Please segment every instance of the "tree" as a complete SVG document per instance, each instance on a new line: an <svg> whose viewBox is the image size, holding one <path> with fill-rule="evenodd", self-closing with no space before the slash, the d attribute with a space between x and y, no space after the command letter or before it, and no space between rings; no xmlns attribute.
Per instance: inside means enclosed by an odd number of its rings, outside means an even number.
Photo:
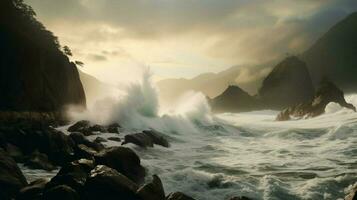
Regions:
<svg viewBox="0 0 357 200"><path fill-rule="evenodd" d="M75 61L75 64L80 66L83 67L84 65L85 64L81 61Z"/></svg>
<svg viewBox="0 0 357 200"><path fill-rule="evenodd" d="M64 46L63 48L63 52L68 56L72 56L73 55L72 52L68 46Z"/></svg>

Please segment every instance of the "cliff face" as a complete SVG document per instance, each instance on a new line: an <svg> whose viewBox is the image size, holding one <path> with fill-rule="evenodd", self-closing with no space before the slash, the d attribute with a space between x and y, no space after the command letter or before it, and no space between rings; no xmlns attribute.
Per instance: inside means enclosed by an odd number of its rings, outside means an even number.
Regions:
<svg viewBox="0 0 357 200"><path fill-rule="evenodd" d="M33 16L32 9L21 3L21 1L5 0L0 1L0 105L0 111L61 111L67 105L75 105L85 107L86 101L84 91L81 83L76 65L69 61L68 57L59 49L59 45L56 38L39 23Z"/></svg>
<svg viewBox="0 0 357 200"><path fill-rule="evenodd" d="M289 57L284 60L276 66L270 74L264 79L262 87L260 88L258 96L259 96L260 100L267 108L274 109L281 109L302 102L306 101L313 98L314 92L314 88L310 77L309 72L305 63L296 57Z"/></svg>
<svg viewBox="0 0 357 200"><path fill-rule="evenodd" d="M243 112L248 111L257 110L262 108L257 100L246 92L237 86L229 86L222 94L211 100L210 105L211 103L212 111L217 113L222 112Z"/></svg>
<svg viewBox="0 0 357 200"><path fill-rule="evenodd" d="M327 77L334 82L345 91L349 92L357 90L357 36L357 12L350 15L334 26L325 34L300 57L307 63L313 80L316 84L320 82L323 77Z"/></svg>

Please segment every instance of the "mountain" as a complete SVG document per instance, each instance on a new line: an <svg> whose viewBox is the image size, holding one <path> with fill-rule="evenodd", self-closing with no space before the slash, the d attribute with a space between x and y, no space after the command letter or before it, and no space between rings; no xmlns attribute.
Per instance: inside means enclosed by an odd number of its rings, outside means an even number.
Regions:
<svg viewBox="0 0 357 200"><path fill-rule="evenodd" d="M280 63L274 67L274 68L264 80L262 86L259 90L258 96L267 108L274 109L281 109L302 102L306 101L312 98L314 94L314 87L306 64L297 57L293 56L285 59Z"/></svg>
<svg viewBox="0 0 357 200"><path fill-rule="evenodd" d="M0 111L41 111L45 112L52 111L61 111L66 105L76 105L82 107L86 107L86 99L77 68L61 50L57 38L40 23L36 19L32 8L23 3L21 0L1 0L0 3L0 99Z"/></svg>
<svg viewBox="0 0 357 200"><path fill-rule="evenodd" d="M315 86L323 77L327 77L344 90L348 92L357 91L357 36L357 12L351 14L334 26L326 33L314 44L305 52L301 55L301 59L306 62L312 76Z"/></svg>
<svg viewBox="0 0 357 200"><path fill-rule="evenodd" d="M224 92L215 98L210 101L210 104L212 108L212 111L216 113L225 112L241 112L255 110L262 108L260 104L256 98L250 95L239 87L237 86L229 86Z"/></svg>

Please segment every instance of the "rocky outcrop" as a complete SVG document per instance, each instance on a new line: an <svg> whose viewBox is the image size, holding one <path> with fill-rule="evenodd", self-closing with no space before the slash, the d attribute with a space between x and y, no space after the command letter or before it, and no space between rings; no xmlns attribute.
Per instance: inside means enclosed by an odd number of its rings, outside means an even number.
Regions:
<svg viewBox="0 0 357 200"><path fill-rule="evenodd" d="M27 183L26 179L20 170L16 163L4 150L0 148L0 199L5 200L9 200L13 198L18 192L20 189L27 185Z"/></svg>
<svg viewBox="0 0 357 200"><path fill-rule="evenodd" d="M124 141L122 144L132 143L144 148L149 147L153 147L155 143L156 144L167 148L170 146L164 135L164 134L154 130L146 130L140 133L129 134L124 137Z"/></svg>
<svg viewBox="0 0 357 200"><path fill-rule="evenodd" d="M316 92L313 99L306 102L295 105L285 109L275 118L279 121L289 120L293 118L294 119L309 118L318 116L324 113L327 105L331 102L338 103L340 106L356 111L356 109L353 105L346 102L343 91L338 88L335 84L327 80L322 81L320 86Z"/></svg>
<svg viewBox="0 0 357 200"><path fill-rule="evenodd" d="M259 91L258 95L261 101L266 108L273 109L282 109L296 104L302 102L309 100L313 97L314 93L314 89L308 69L305 63L298 58L293 56L287 58L277 65L272 71L264 80L262 86Z"/></svg>
<svg viewBox="0 0 357 200"><path fill-rule="evenodd" d="M36 20L32 12L30 7L18 1L10 0L4 0L0 2L0 97L0 111L40 111L47 112L62 111L67 105L74 105L84 108L86 104L85 94L81 83L76 65L60 50L58 42L56 38L52 33L45 29L43 25Z"/></svg>
<svg viewBox="0 0 357 200"><path fill-rule="evenodd" d="M128 148L124 147L114 147L103 150L99 153L95 155L95 160L96 164L105 165L114 169L126 176L130 179L137 183L141 183L144 179L146 173L144 168L141 164L140 159L136 153L132 150Z"/></svg>
<svg viewBox="0 0 357 200"><path fill-rule="evenodd" d="M262 108L261 104L259 103L255 97L253 97L239 87L237 86L229 86L223 93L211 100L210 99L210 104L213 112L219 113L222 112L241 112L255 110Z"/></svg>
<svg viewBox="0 0 357 200"><path fill-rule="evenodd" d="M151 182L144 185L137 190L137 194L141 199L146 200L165 200L165 194L164 189L162 183L160 179L157 175L153 175L153 179Z"/></svg>

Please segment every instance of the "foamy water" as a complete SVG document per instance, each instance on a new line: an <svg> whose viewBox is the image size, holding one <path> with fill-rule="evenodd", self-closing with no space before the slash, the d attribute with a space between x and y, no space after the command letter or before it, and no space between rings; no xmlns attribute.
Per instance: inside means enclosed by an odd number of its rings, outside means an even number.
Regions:
<svg viewBox="0 0 357 200"><path fill-rule="evenodd" d="M282 122L275 122L277 111L261 111L235 114L229 113L214 115L210 113L210 109L203 95L195 93L188 93L179 105L174 105L170 112L160 112L156 89L150 83L149 78L144 77L143 81L128 88L127 95L123 97L104 101L104 106L100 106L100 114L95 108L87 113L76 115L77 119L89 119L95 122L109 122L118 121L123 127L120 137L135 131L152 128L162 132L168 137L171 144L170 149L157 146L153 148L143 149L130 144L126 145L130 147L140 155L143 164L148 170L148 181L151 174L158 174L162 180L167 194L176 191L181 191L199 200L205 200L228 199L229 197L245 195L254 199L281 199L285 200L294 199L343 199L348 188L357 183L357 114L333 104L329 104L326 109L326 114L312 119ZM349 95L346 99L357 107L357 95ZM110 141L104 144L119 147L120 143ZM103 133L101 137L117 136L115 134ZM96 135L89 138L94 139Z"/></svg>

